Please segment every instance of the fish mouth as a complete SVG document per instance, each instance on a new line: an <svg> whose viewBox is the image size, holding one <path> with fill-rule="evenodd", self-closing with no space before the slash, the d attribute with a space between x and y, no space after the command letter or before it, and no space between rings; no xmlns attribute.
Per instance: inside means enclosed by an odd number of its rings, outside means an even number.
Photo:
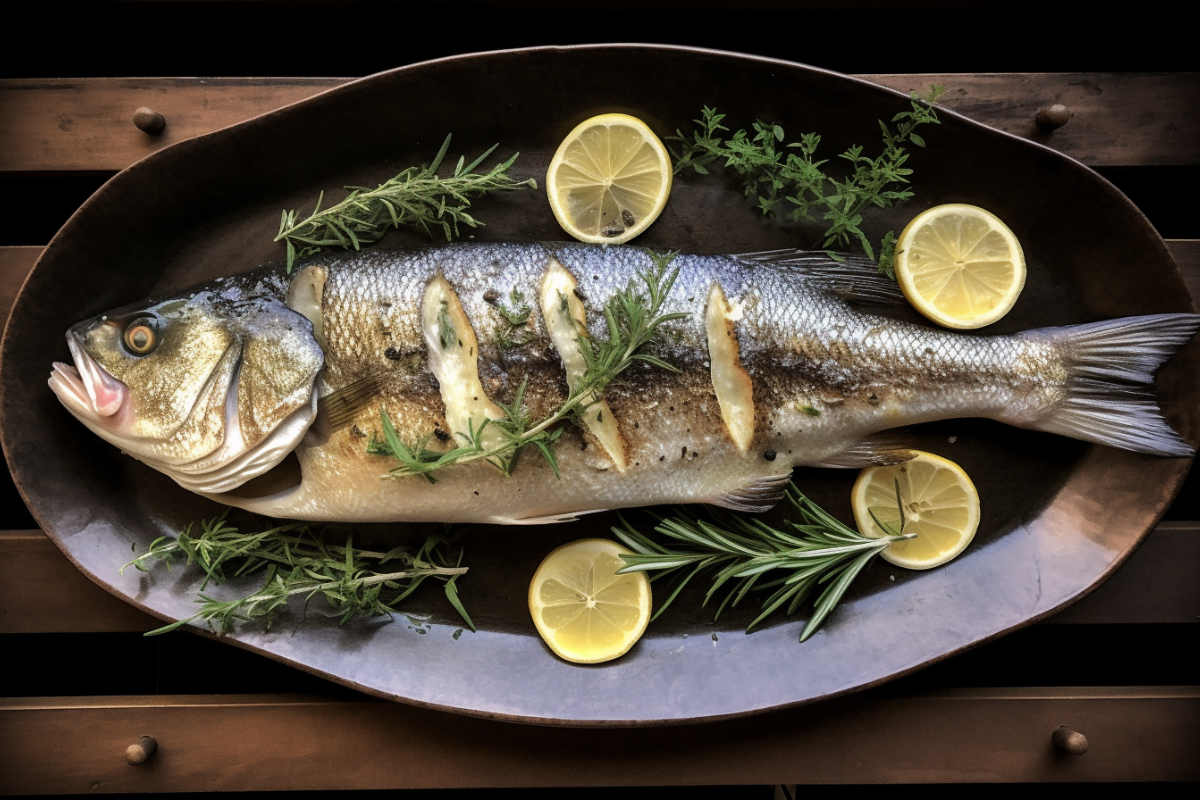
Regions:
<svg viewBox="0 0 1200 800"><path fill-rule="evenodd" d="M128 413L130 392L126 385L112 376L85 351L75 334L68 333L67 341L75 366L55 361L48 384L68 410L93 422L111 425L119 424Z"/></svg>

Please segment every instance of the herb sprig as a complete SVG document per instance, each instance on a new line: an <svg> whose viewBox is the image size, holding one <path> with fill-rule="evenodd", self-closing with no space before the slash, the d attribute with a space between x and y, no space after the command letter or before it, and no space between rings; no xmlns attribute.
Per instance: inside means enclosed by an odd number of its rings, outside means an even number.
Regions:
<svg viewBox="0 0 1200 800"><path fill-rule="evenodd" d="M709 569L717 570L703 604L726 589L715 616L736 605L752 590L775 589L763 602L761 613L746 627L748 632L784 605L789 616L816 590L824 586L815 602L814 611L800 635L800 643L813 635L866 565L893 542L916 537L904 532L906 522L897 482L897 501L901 511L899 531L873 517L887 535L877 538L867 537L837 520L791 485L787 494L801 521L786 520L782 528L772 527L759 518L743 515L714 513L710 521L680 509L671 517L660 517L654 531L680 544L662 544L637 531L622 515L621 526L611 529L635 553L621 556L627 565L618 574L640 571L657 572L652 581L672 573L685 575L651 619L659 617L693 577ZM767 577L776 570L781 577Z"/></svg>
<svg viewBox="0 0 1200 800"><path fill-rule="evenodd" d="M493 191L537 187L535 179L515 180L507 174L518 154L484 172L474 172L499 146L494 145L469 164L461 156L450 177L438 177L437 172L448 150L451 138L448 134L433 162L426 166L409 168L374 189L347 186L351 193L341 202L322 210L323 191L310 215L298 220L296 210L283 211L276 242L285 241L287 249L287 270L289 274L296 259L316 253L323 247L338 247L357 250L382 238L388 228L405 225L418 228L431 237L435 229L440 228L448 241L460 235L459 225L474 228L484 224L468 213L472 198Z"/></svg>
<svg viewBox="0 0 1200 800"><path fill-rule="evenodd" d="M461 566L463 550L457 543L458 534L448 530L428 537L419 547L400 546L383 553L354 548L351 535L344 546L327 543L305 523L290 523L255 532L243 532L229 523L224 515L199 522L199 534L193 533L196 523L191 523L175 538L161 537L152 542L147 552L125 565L147 573L154 562L165 562L169 570L176 559L183 558L186 566L196 565L205 573L197 600L202 610L192 616L149 632L147 636L165 633L200 619L220 635L230 632L237 622L260 620L269 625L293 595L304 595L304 607L319 595L332 607L341 612L340 625L357 616L388 616L430 576L443 581L446 598L472 630L476 630L458 595L456 581L468 568ZM266 571L263 585L250 595L232 600L219 600L204 593L209 584L219 585L229 578ZM391 561L404 568L387 572L377 567Z"/></svg>
<svg viewBox="0 0 1200 800"><path fill-rule="evenodd" d="M741 128L727 138L721 134L730 130L721 123L727 116L705 106L690 139L680 130L668 140L676 175L689 168L700 174L708 174L707 166L719 161L742 177L746 195L754 197L759 211L768 218L778 217L781 202L794 206L785 218L792 220L824 224L823 248L844 247L856 241L870 258L876 259L874 247L861 228L863 211L869 206L885 207L911 199L913 192L899 184L907 184L912 170L904 165L910 157L904 145L925 146L925 140L914 131L921 124L940 124L932 105L945 89L934 85L926 98L911 93L911 110L899 112L892 119L895 131L881 120L882 152L874 158L863 154L863 145L853 145L838 156L850 165L850 171L840 180L827 170L828 159L815 159L822 138L816 133L804 133L798 142L785 144L785 131L780 125L755 121L752 134ZM880 245L880 271L893 277L891 257L895 239L890 231Z"/></svg>
<svg viewBox="0 0 1200 800"><path fill-rule="evenodd" d="M511 291L509 298L510 304L506 305L503 300L497 299L492 303L499 313L504 321L504 328L498 331L495 336L495 341L498 348L502 350L510 350L527 344L535 338L527 326L532 316L532 308L526 301L523 293L514 287Z"/></svg>
<svg viewBox="0 0 1200 800"><path fill-rule="evenodd" d="M534 446L558 475L558 464L553 448L563 429L556 426L565 419L579 416L600 399L605 387L636 363L644 363L669 371L679 369L644 350L659 334L666 323L689 316L686 312L662 313L663 306L675 283L679 270L669 268L677 253L651 254L654 266L640 275L642 287L632 282L611 298L603 310L609 339L595 341L581 328L577 337L585 364L584 376L569 390L567 399L552 413L539 420L531 420L523 401L526 383L522 382L511 405L499 404L505 416L498 420L485 419L481 425L454 435L460 444L446 452L429 449L432 433L412 447L404 446L384 409L382 416L383 441L372 439L367 452L391 456L401 463L383 476L394 479L420 474L433 481L432 473L449 466L486 459L510 476L520 454L527 447ZM503 437L502 444L484 446L482 435L489 426L499 430Z"/></svg>

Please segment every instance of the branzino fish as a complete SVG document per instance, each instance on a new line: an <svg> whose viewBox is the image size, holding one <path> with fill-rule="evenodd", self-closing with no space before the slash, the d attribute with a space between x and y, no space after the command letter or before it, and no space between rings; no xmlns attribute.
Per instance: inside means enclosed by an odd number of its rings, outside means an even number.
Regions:
<svg viewBox="0 0 1200 800"><path fill-rule="evenodd" d="M49 384L67 409L92 431L190 490L263 514L300 520L546 523L597 510L670 503L707 503L739 510L762 510L779 501L793 466L857 467L898 462L908 457L890 429L946 418L981 417L1121 448L1166 456L1190 456L1194 450L1166 425L1151 391L1155 370L1193 337L1200 315L1159 314L997 336L966 335L897 321L863 303L892 303L900 293L866 261L792 251L733 256L676 255L669 267L679 272L662 310L687 315L669 324L649 349L679 371L639 363L613 382L579 420L567 421L553 449L560 475L537 453L523 455L509 476L484 460L442 468L433 477L382 478L397 462L368 448L383 438L383 412L404 444L446 450L512 401L523 382L525 411L535 422L558 410L583 370L578 336L608 337L603 311L613 296L655 269L655 257L641 248L568 244L457 244L434 249L326 255L299 262L290 275L279 265L220 280L172 297L121 308L71 327L66 337L75 365L55 364Z"/></svg>

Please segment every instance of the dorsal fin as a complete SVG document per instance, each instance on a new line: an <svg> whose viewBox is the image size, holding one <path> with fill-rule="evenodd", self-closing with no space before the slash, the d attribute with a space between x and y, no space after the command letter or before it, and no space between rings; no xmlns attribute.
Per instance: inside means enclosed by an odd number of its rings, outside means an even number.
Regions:
<svg viewBox="0 0 1200 800"><path fill-rule="evenodd" d="M791 471L783 473L761 476L753 479L746 484L730 491L701 498L701 502L736 511L756 513L766 511L775 506L784 496L791 477Z"/></svg>
<svg viewBox="0 0 1200 800"><path fill-rule="evenodd" d="M829 292L850 302L880 306L903 305L907 303L897 283L880 272L876 263L865 255L844 253L830 254L824 251L809 251L786 249L742 254L735 256L740 261L781 266L800 272Z"/></svg>

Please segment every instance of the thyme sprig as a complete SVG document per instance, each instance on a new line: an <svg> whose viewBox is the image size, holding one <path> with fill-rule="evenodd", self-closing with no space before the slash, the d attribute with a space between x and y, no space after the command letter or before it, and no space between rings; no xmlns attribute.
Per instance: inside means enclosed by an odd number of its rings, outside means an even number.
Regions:
<svg viewBox="0 0 1200 800"><path fill-rule="evenodd" d="M447 153L451 138L448 134L433 161L427 166L411 167L376 188L348 187L350 194L341 202L322 210L323 191L310 215L298 220L296 210L283 211L276 242L285 241L287 249L287 270L289 274L296 259L316 253L324 246L359 250L362 245L379 241L390 227L412 226L432 237L434 230L440 228L448 241L460 235L459 226L480 227L484 224L468 213L472 198L493 191L537 187L535 179L515 180L507 174L519 153L483 172L474 172L499 146L494 145L469 164L461 156L450 177L439 177L437 173Z"/></svg>
<svg viewBox="0 0 1200 800"><path fill-rule="evenodd" d="M254 532L242 532L222 515L209 520L189 524L175 538L161 537L153 541L147 551L121 568L133 567L147 573L154 562L165 562L169 571L176 559L183 558L185 566L197 565L204 573L197 600L202 609L194 615L149 632L147 636L164 633L202 619L215 633L226 634L239 622L264 621L268 626L293 595L304 595L304 609L318 595L341 614L340 625L357 616L388 616L429 577L444 581L445 596L469 627L475 628L458 595L456 581L468 568L461 566L463 548L456 543L460 534L449 530L429 536L419 547L399 546L383 553L354 548L352 535L344 545L330 544L305 523L289 523ZM204 593L209 584L219 585L229 578L248 575L265 571L263 586L248 596L232 600L218 600ZM404 569L385 571L378 566L392 561Z"/></svg>
<svg viewBox="0 0 1200 800"><path fill-rule="evenodd" d="M897 482L897 502L900 507L899 531L873 517L887 535L878 538L868 537L838 521L801 493L793 484L786 495L801 519L785 521L782 528L773 527L753 516L715 512L708 520L681 509L668 517L660 517L654 531L680 544L660 543L639 532L622 516L620 526L611 529L635 553L621 556L627 566L617 572L657 572L652 581L673 573L685 575L651 619L659 617L693 577L709 569L717 570L703 603L707 605L723 588L727 590L716 611L715 619L728 607L734 607L752 590L775 589L763 602L761 613L747 626L747 633L782 606L790 616L817 589L824 586L815 602L814 611L799 637L801 643L813 635L866 565L893 542L917 536L904 532L906 521Z"/></svg>
<svg viewBox="0 0 1200 800"><path fill-rule="evenodd" d="M903 186L913 171L905 165L909 157L905 144L924 147L926 141L914 130L922 124L940 124L932 105L945 89L935 85L926 97L911 93L911 109L897 113L892 119L895 130L881 120L882 152L874 158L863 154L863 145L853 145L838 156L850 165L850 171L841 180L826 171L827 159L815 159L822 138L816 133L804 133L798 142L784 144L785 132L781 125L755 121L752 134L741 128L727 138L721 134L730 130L721 124L727 115L705 106L690 139L680 130L668 140L676 175L689 168L701 174L708 174L707 166L719 161L742 177L746 195L754 197L758 211L768 218L778 217L781 202L794 206L786 216L787 220L824 224L823 248L845 247L856 241L870 258L876 259L874 247L860 226L867 206L888 207L911 198L914 192ZM895 236L889 231L880 246L879 270L893 277L891 257Z"/></svg>
<svg viewBox="0 0 1200 800"><path fill-rule="evenodd" d="M580 415L601 398L604 388L636 363L643 363L670 371L678 371L676 367L645 350L669 322L689 316L686 312L663 313L663 306L677 279L678 270L669 267L677 253L650 254L654 265L640 276L641 286L632 281L609 300L604 309L608 340L593 339L581 328L577 337L585 364L584 376L569 390L567 399L552 413L537 421L530 417L523 401L526 383L522 382L511 405L499 404L505 416L497 420L485 419L477 428L471 423L467 432L455 432L455 438L462 443L447 451L429 449L432 433L410 448L400 440L385 410L381 412L384 440L373 439L368 445L368 452L390 456L401 462L382 477L395 479L420 474L433 481L432 473L444 468L484 459L498 467L506 475L511 475L520 454L528 447L535 447L559 476L559 469L553 446L562 433L559 422ZM504 439L499 445L485 446L482 435L489 426L499 430Z"/></svg>

